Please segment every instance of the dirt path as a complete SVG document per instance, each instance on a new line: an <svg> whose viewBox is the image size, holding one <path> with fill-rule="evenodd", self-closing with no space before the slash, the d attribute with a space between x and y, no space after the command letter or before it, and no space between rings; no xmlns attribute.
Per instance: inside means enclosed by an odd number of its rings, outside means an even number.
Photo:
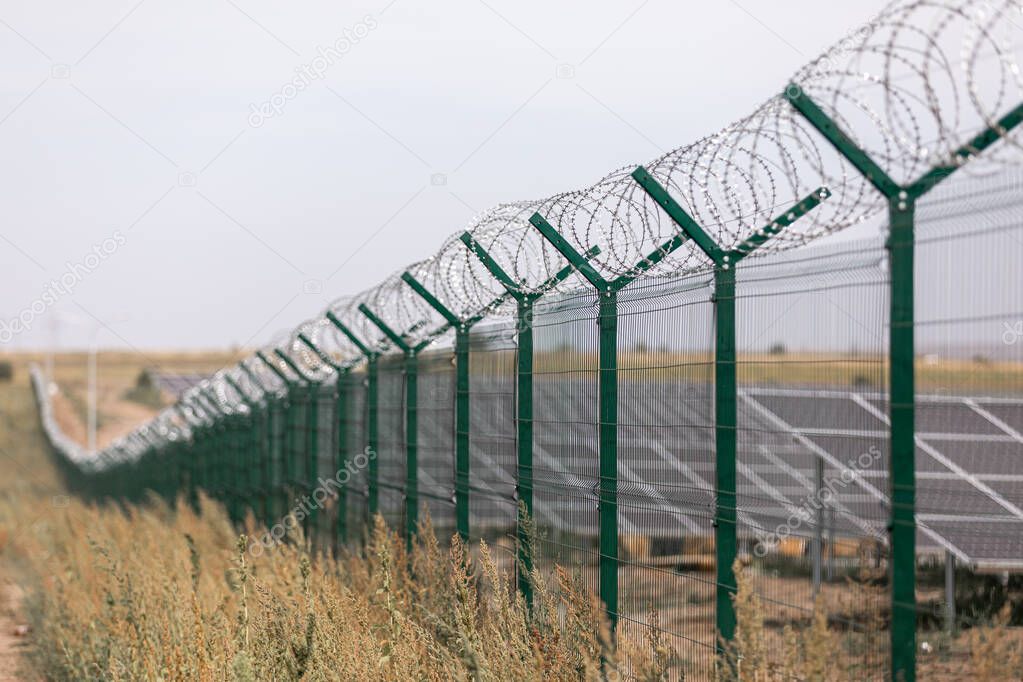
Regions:
<svg viewBox="0 0 1023 682"><path fill-rule="evenodd" d="M27 626L19 619L23 594L18 586L5 580L0 585L0 635L0 682L15 680L36 679L23 673L21 659L30 642L31 633L27 632Z"/></svg>

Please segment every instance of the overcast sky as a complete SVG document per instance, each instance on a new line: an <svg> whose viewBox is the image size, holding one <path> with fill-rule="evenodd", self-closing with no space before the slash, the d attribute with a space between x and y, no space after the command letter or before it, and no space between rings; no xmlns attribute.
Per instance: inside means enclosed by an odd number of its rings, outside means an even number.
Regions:
<svg viewBox="0 0 1023 682"><path fill-rule="evenodd" d="M29 318L31 330L0 335L8 348L41 348L55 337L61 347L84 347L93 333L101 347L172 348L254 345L322 310L330 299L365 288L396 269L433 253L444 239L493 203L539 197L591 183L612 168L646 159L716 131L783 87L792 72L883 6L878 0L822 5L811 0L719 2L628 1L619 3L464 0L424 3L402 0L348 3L249 0L0 2L0 254L0 319Z"/></svg>

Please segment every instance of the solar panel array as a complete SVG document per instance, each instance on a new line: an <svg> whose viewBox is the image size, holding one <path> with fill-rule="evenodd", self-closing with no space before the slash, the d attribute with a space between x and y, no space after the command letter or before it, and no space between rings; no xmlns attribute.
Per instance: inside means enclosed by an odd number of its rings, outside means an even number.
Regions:
<svg viewBox="0 0 1023 682"><path fill-rule="evenodd" d="M887 398L880 393L812 388L746 388L740 395L741 424L756 438L745 439L739 462L740 515L749 527L766 534L813 499L822 482L835 493L827 505L827 532L850 538L868 536L885 541L887 513ZM940 395L918 396L917 477L918 541L921 552L952 552L957 558L977 567L1023 567L1023 474L1017 474L1023 453L1023 399ZM618 463L621 481L649 481L634 492L623 487L622 496L634 494L647 499L643 505L621 505L619 522L622 533L671 538L711 533L714 514L713 431L695 428L683 430L682 443L622 437L630 455ZM544 421L563 425L576 424L592 432L570 440L578 461L592 464L569 471L553 453L569 441L555 432L536 444L535 485L549 494L537 496L535 512L539 524L596 536L597 454L592 411L596 398L592 382L579 381L569 386L537 387L536 403L544 406ZM488 441L497 437L501 423L483 401L474 403L472 424L489 437L472 441L472 487L514 505L515 459L495 457ZM623 404L623 424L631 413L663 412L667 424L713 423L712 415L699 412L700 401L630 402ZM515 520L498 505L482 505L473 522L482 532L507 528ZM644 512L652 506L674 519L674 529ZM663 392L651 385L634 387L633 395L656 396ZM682 483L667 494L658 482L677 476ZM480 383L479 390L499 394L501 383ZM710 392L708 384L681 388L690 394Z"/></svg>
<svg viewBox="0 0 1023 682"><path fill-rule="evenodd" d="M156 387L177 399L187 392L190 389L200 384L209 377L208 375L193 373L171 373L162 371L148 370L149 375Z"/></svg>

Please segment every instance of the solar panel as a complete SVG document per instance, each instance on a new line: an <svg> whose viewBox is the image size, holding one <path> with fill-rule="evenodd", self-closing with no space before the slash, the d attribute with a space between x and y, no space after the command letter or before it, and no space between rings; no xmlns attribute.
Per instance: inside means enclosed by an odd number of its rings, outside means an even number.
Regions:
<svg viewBox="0 0 1023 682"><path fill-rule="evenodd" d="M824 461L825 475L837 478L849 462L877 447L879 455L871 468L855 467L856 478L835 491L828 531L857 539L866 535L886 542L888 509L886 405L883 396L873 393L761 387L744 390L739 408L744 429L756 431L756 446L743 449L737 473L743 493L739 514L748 526L768 530L802 507L814 495L817 459ZM921 528L918 539L921 552L952 551L961 560L980 567L1023 566L1023 475L1013 475L1023 454L1023 441L1012 425L1023 419L1023 400L923 394L917 453L917 513ZM631 398L622 405L621 445L631 454L620 461L620 532L656 537L667 533L711 535L714 508L713 431L698 425L713 423L710 415L683 401L650 399L659 392L648 386L637 386L634 396L648 396L645 403ZM575 436L575 463L570 469L558 461L559 438L538 439L535 454L534 485L546 493L536 497L538 524L573 528L582 535L596 533L597 474L595 441ZM543 419L567 432L591 430L595 386L580 380L571 389L537 386L536 404L548 407ZM473 488L507 497L516 473L510 460L490 458L485 447L472 447ZM679 436L661 441L628 426L631 414L662 414L665 423L693 425L679 428ZM481 531L507 529L506 515L485 513L483 505L475 520ZM472 423L482 433L498 425L481 400L474 404ZM478 380L478 390L487 391L486 381ZM705 392L705 385L683 388ZM665 513L674 521L665 528Z"/></svg>
<svg viewBox="0 0 1023 682"><path fill-rule="evenodd" d="M149 370L149 374L155 386L159 389L177 398L181 397L185 392L209 378L208 375L193 373L185 373L179 374Z"/></svg>
<svg viewBox="0 0 1023 682"><path fill-rule="evenodd" d="M1023 565L1020 542L1005 539L1005 535L1023 536L1023 484L1008 472L1018 469L1019 456L1023 456L1023 440L1005 420L988 416L992 412L1013 420L1023 415L1023 400L944 395L919 395L917 410L917 513L922 528L918 540L922 551L948 549L965 561L978 565ZM786 428L796 439L800 438L837 462L847 462L886 438L887 403L884 396L877 394L791 389L758 388L746 390L745 399L766 421ZM888 490L878 489L886 481L883 467L859 478L855 485L867 497L852 501L851 508L864 505L871 496L887 510ZM844 503L848 495L838 495Z"/></svg>

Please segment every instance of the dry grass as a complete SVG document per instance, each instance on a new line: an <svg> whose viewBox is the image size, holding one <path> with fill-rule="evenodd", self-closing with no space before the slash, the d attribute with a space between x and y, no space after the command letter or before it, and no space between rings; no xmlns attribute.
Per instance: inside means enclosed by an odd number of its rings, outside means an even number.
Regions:
<svg viewBox="0 0 1023 682"><path fill-rule="evenodd" d="M884 596L882 591L871 587L868 581L851 582L844 593L829 597L822 593L813 605L812 615L806 627L786 625L780 630L767 627L764 603L756 588L756 581L749 569L737 561L735 567L738 590L734 599L738 624L734 642L728 649L722 669L724 679L758 682L794 680L837 681L869 679L880 676L884 668L884 642L887 638L880 615ZM829 621L835 613L848 613L860 612L868 618L854 634L838 632Z"/></svg>
<svg viewBox="0 0 1023 682"><path fill-rule="evenodd" d="M34 629L33 668L49 679L104 680L168 679L173 680L617 680L707 679L703 672L680 669L677 656L658 629L660 614L652 612L646 637L639 642L620 637L617 648L611 647L601 609L579 578L559 569L546 581L538 573L534 608L530 611L484 542L473 555L455 538L449 551L442 550L426 520L413 552L378 520L362 552L335 558L310 556L297 540L254 557L218 505L203 498L200 515L182 503L174 510L156 499L144 508L97 507L70 500L66 506L42 505L30 527L4 530L3 556L18 567L29 596L26 602ZM739 591L735 599L739 624L736 641L720 664L717 679L735 681L873 679L883 668L848 649L845 633L836 630L827 617L837 609L879 610L863 606L884 598L880 592L863 584L848 594L843 605L819 603L806 626L770 627L752 575L738 565ZM925 679L1017 680L1023 667L1023 647L1012 631L1003 627L975 628L961 638L972 653L958 665L932 669ZM887 633L876 623L865 623L875 644L860 650L883 652ZM22 500L0 504L0 517L8 520L25 508Z"/></svg>
<svg viewBox="0 0 1023 682"><path fill-rule="evenodd" d="M28 601L36 631L35 665L49 678L87 680L186 679L281 680L358 679L477 680L566 680L618 678L627 656L635 679L662 679L655 662L640 651L613 650L597 603L563 570L551 584L538 577L532 612L498 568L486 545L481 545L476 566L456 538L449 552L442 552L428 525L421 530L425 539L406 555L403 542L378 521L361 556L309 557L299 542L252 556L219 507L203 499L201 515L182 504L173 510L156 501L144 508L93 507L72 500L66 507L51 508L7 549L37 581Z"/></svg>

